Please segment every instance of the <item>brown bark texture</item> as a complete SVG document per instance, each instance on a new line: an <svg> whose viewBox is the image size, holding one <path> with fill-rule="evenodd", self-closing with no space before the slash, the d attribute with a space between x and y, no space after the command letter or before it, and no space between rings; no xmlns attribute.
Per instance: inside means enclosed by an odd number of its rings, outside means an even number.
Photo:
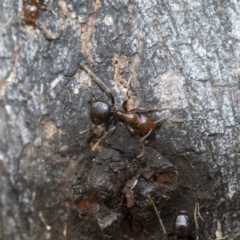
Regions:
<svg viewBox="0 0 240 240"><path fill-rule="evenodd" d="M21 17L21 1L0 0L0 209L0 240L45 240L49 239L82 240L166 239L153 204L158 211L168 234L173 233L169 239L178 239L172 226L179 211L186 211L191 219L191 228L187 239L212 240L240 240L240 155L240 2L236 0L200 0L51 0L45 1L47 8L41 10L35 27L25 23ZM110 102L108 95L95 83L87 72L79 66L83 61L111 90L115 100L115 108L119 110L127 94L127 84L130 76L128 108L167 107L162 111L153 111L149 114L154 121L163 118L185 119L182 123L166 122L147 138L145 145L146 151L142 158L136 158L142 148L139 134L132 135L121 121L117 121L115 130L100 142L94 152L93 145L99 138L96 129L80 134L84 129L92 128L89 112L91 102L96 100ZM105 132L112 127L113 122L102 126Z"/></svg>

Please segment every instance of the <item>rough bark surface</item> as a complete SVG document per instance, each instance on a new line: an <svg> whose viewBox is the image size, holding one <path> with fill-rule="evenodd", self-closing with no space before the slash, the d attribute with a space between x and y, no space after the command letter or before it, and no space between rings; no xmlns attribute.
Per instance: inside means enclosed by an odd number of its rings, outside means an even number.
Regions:
<svg viewBox="0 0 240 240"><path fill-rule="evenodd" d="M34 239L92 239L163 239L164 235L149 197L155 202L168 233L172 233L174 217L182 210L187 211L192 220L191 236L202 240L219 239L228 235L228 239L240 240L239 180L240 176L239 158L240 146L240 67L240 1L216 1L116 0L62 0L56 1L50 0L45 3L56 12L57 16L49 11L40 11L39 21L45 26L48 32L38 23L35 29L16 19L7 27L0 31L0 218L0 239L7 240ZM164 125L148 138L145 155L139 159L135 158L141 149L138 135L132 136L120 122L116 130L100 144L100 151L92 152L91 145L96 139L91 131L80 136L79 132L91 126L89 115L89 103L93 97L110 102L108 98L79 65L83 61L98 75L112 91L118 109L125 98L128 78L132 76L129 102L131 107L170 106L164 111L151 113L152 118L157 120L165 116L186 119L182 124ZM0 0L0 21L2 25L19 14L21 1ZM200 206L201 219L199 215L193 216L196 203Z"/></svg>

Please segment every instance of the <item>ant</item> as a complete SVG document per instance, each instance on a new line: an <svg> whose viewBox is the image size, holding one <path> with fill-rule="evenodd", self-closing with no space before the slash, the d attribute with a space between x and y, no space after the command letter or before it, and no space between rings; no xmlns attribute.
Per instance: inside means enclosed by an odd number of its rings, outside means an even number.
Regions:
<svg viewBox="0 0 240 240"><path fill-rule="evenodd" d="M167 235L168 239L170 238L168 237L176 236L178 240L195 240L195 238L191 237L189 233L191 228L191 220L189 216L186 211L180 211L176 217L174 221L174 224L173 233L171 233Z"/></svg>
<svg viewBox="0 0 240 240"><path fill-rule="evenodd" d="M157 216L161 227L162 227L165 237L166 238L168 239L173 237L177 237L177 240L195 240L195 238L191 237L189 233L191 229L191 220L189 216L186 211L180 211L177 216L176 216L174 221L173 232L172 232L168 234L167 233L162 221L161 216L160 218L160 213L157 208L154 201L150 195L148 195L149 200L152 205Z"/></svg>
<svg viewBox="0 0 240 240"><path fill-rule="evenodd" d="M33 26L34 27L36 27L36 22L39 16L39 10L40 6L46 8L46 5L44 4L44 0L31 0L30 2L29 0L27 4L25 0L25 4L24 2L22 9L23 14L23 18L24 22L25 22Z"/></svg>
<svg viewBox="0 0 240 240"><path fill-rule="evenodd" d="M21 9L20 16L16 17L14 17L7 22L7 23L0 27L0 31L4 29L9 25L14 23L20 19L21 21L21 18L23 22L30 25L35 28L37 23L38 23L41 28L45 34L48 39L55 39L58 37L57 36L46 29L45 25L41 22L38 19L40 11L40 8L46 10L50 11L51 13L55 15L55 17L57 16L55 12L44 3L44 0L23 0L22 11Z"/></svg>
<svg viewBox="0 0 240 240"><path fill-rule="evenodd" d="M132 133L137 133L144 136L140 140L141 146L142 144L142 149L141 153L136 158L141 158L145 153L145 148L143 143L148 136L156 130L157 124L162 124L166 121L169 120L173 122L183 122L183 119L174 119L166 118L155 121L148 116L144 114L139 114L144 112L157 111L168 109L168 107L157 108L145 109L137 109L127 110L127 103L130 96L128 89L127 90L127 95L122 105L122 109L116 109L114 105L115 103L114 98L112 94L110 89L87 67L85 63L80 63L80 65L92 78L102 89L109 97L111 101L111 104L105 103L107 102L97 100L91 103L90 112L90 117L93 124L97 126L111 122L113 119L115 122L121 121L125 124L126 128ZM93 150L97 146L102 139L108 134L115 129L115 126L109 131L94 145ZM128 88L130 83L131 77L130 78L127 86ZM85 131L80 132L84 133Z"/></svg>

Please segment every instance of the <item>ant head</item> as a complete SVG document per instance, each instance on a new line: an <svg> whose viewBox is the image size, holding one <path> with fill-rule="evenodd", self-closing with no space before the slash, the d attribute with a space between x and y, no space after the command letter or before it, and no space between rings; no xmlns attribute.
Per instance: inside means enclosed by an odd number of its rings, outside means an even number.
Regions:
<svg viewBox="0 0 240 240"><path fill-rule="evenodd" d="M112 117L112 107L108 104L104 102L100 101L96 101L92 103L90 109L90 116L92 123L94 123L96 125L100 125L100 124L109 122L111 117Z"/></svg>
<svg viewBox="0 0 240 240"><path fill-rule="evenodd" d="M38 6L27 4L23 9L23 17L24 21L35 26L36 23L35 23L38 18L39 14L39 11Z"/></svg>

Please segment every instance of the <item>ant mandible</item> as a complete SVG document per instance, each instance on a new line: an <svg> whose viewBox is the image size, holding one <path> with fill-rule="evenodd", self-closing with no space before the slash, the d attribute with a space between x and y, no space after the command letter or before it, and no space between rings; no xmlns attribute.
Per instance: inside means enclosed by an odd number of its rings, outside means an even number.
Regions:
<svg viewBox="0 0 240 240"><path fill-rule="evenodd" d="M136 132L144 136L140 140L141 146L142 144L142 149L141 153L136 158L141 158L145 152L144 141L149 135L155 131L157 124L161 125L163 123L168 120L175 122L183 122L183 119L174 119L166 118L155 121L148 116L144 114L138 114L143 112L158 111L168 109L168 107L157 108L145 109L133 109L129 111L127 109L127 102L130 96L128 89L127 92L127 96L122 105L122 109L116 109L114 105L115 103L114 98L112 94L110 89L104 84L102 80L97 77L86 65L85 63L80 63L80 65L92 78L107 94L111 100L111 105L103 101L95 101L91 103L90 112L90 116L92 123L97 126L111 122L113 120L118 121L122 121L125 125L128 130L132 133ZM105 134L94 146L95 147L107 134L115 129L115 125L110 131ZM128 82L128 88L131 78L131 76Z"/></svg>

